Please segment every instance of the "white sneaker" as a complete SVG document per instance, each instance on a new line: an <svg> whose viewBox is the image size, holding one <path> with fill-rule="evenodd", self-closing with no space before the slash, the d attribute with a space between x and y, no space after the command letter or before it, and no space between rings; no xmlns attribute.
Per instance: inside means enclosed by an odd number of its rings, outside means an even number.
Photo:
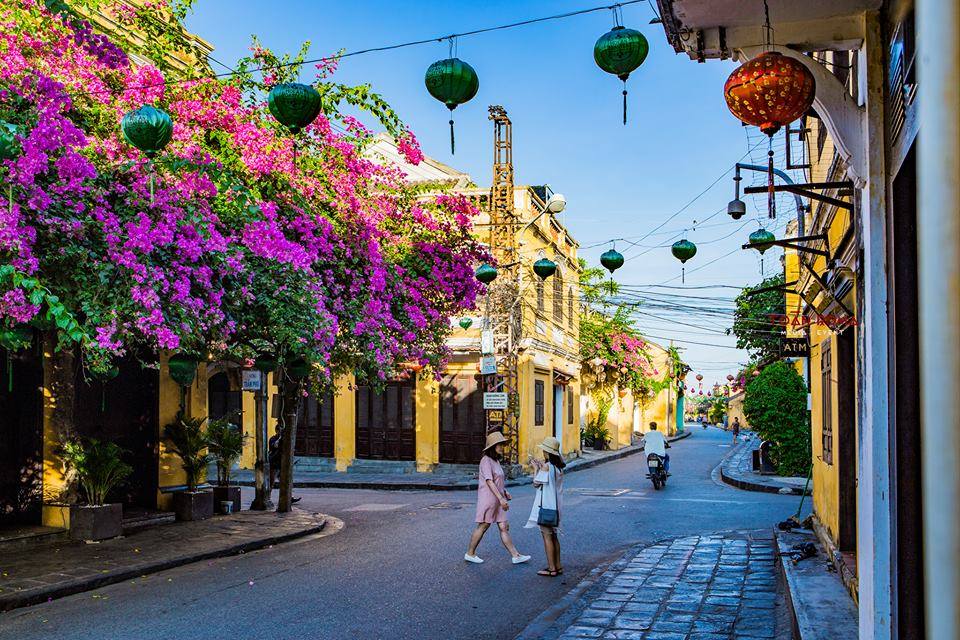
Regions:
<svg viewBox="0 0 960 640"><path fill-rule="evenodd" d="M481 564L485 561L479 557L475 555L465 554L463 559L468 562L477 564Z"/></svg>
<svg viewBox="0 0 960 640"><path fill-rule="evenodd" d="M519 555L512 558L512 564L520 564L528 562L532 557L528 555Z"/></svg>

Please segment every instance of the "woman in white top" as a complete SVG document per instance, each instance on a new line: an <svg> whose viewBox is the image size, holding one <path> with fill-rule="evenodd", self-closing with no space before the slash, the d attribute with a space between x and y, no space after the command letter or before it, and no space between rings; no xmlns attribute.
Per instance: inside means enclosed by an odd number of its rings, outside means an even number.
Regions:
<svg viewBox="0 0 960 640"><path fill-rule="evenodd" d="M562 508L562 487L564 462L560 454L560 443L555 437L548 437L538 446L544 453L544 460L530 459L535 469L534 482L537 490L532 510L525 528L539 527L543 538L548 567L537 572L539 576L556 577L563 573L560 556L560 546L557 532Z"/></svg>

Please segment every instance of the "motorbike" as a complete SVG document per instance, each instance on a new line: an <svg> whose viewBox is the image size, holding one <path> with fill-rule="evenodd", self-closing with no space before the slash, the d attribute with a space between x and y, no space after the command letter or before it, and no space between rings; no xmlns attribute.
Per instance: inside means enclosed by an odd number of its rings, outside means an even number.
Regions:
<svg viewBox="0 0 960 640"><path fill-rule="evenodd" d="M646 477L652 480L655 491L666 485L668 475L664 465L664 459L656 453L651 453L647 455L648 472Z"/></svg>

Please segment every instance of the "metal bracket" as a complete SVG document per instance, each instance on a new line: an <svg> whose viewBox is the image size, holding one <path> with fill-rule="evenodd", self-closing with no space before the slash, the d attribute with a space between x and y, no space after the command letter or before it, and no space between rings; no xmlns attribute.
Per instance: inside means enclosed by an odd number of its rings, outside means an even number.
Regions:
<svg viewBox="0 0 960 640"><path fill-rule="evenodd" d="M797 284L797 280L789 282L751 290L745 293L746 297L750 297L764 293L776 291L781 291L785 293L789 293L796 294L797 292L787 288Z"/></svg>
<svg viewBox="0 0 960 640"><path fill-rule="evenodd" d="M795 250L804 253L809 253L821 256L830 261L829 244L829 238L824 234L816 234L814 235L797 237L758 243L749 243L742 245L742 249L755 249L761 247L778 246ZM824 241L828 245L826 250L810 248L797 244L799 242L812 241L814 240Z"/></svg>
<svg viewBox="0 0 960 640"><path fill-rule="evenodd" d="M698 29L696 33L696 47L697 55L696 53L698 63L705 63L704 38L704 33L702 29Z"/></svg>
<svg viewBox="0 0 960 640"><path fill-rule="evenodd" d="M807 127L803 125L796 129L792 129L788 123L784 129L785 141L785 155L786 167L788 170L801 169L808 169L812 167L810 163L792 164L792 155L791 134L798 134L798 140L802 142L805 135L810 131Z"/></svg>
<svg viewBox="0 0 960 640"><path fill-rule="evenodd" d="M824 195L812 190L816 189L820 190L835 189L842 191L841 195L853 195L854 186L852 181L846 181L805 183L777 185L772 187L774 192L788 192L832 205L849 211L853 211L853 204L839 199ZM767 193L771 187L767 186L748 187L743 190L745 194Z"/></svg>

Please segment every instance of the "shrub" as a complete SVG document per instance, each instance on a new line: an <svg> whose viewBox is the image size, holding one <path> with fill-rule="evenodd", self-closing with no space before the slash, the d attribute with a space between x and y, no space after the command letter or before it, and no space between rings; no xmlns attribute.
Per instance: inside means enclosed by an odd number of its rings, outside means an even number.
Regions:
<svg viewBox="0 0 960 640"><path fill-rule="evenodd" d="M124 481L133 471L132 467L121 460L123 450L113 442L92 439L78 438L64 443L61 451L61 455L68 468L74 471L78 482L89 504L93 506L102 506L111 490Z"/></svg>
<svg viewBox="0 0 960 640"><path fill-rule="evenodd" d="M208 444L203 428L207 418L200 418L186 417L181 411L172 422L164 427L164 435L172 444L171 451L181 458L181 464L186 476L186 483L189 491L195 491L200 480L205 478L206 468L212 456L207 451Z"/></svg>
<svg viewBox="0 0 960 640"><path fill-rule="evenodd" d="M772 443L771 456L780 475L806 475L811 463L811 445L806 402L807 392L803 379L792 367L785 363L779 362L765 368L747 384L743 409L748 422L761 438Z"/></svg>
<svg viewBox="0 0 960 640"><path fill-rule="evenodd" d="M584 439L586 444L595 448L605 448L609 442L610 438L610 433L608 428L601 426L596 420L588 425L584 432Z"/></svg>
<svg viewBox="0 0 960 640"><path fill-rule="evenodd" d="M225 418L209 421L206 437L210 454L216 463L218 483L222 486L229 486L232 465L241 457L244 442L247 437L242 432L239 427Z"/></svg>

